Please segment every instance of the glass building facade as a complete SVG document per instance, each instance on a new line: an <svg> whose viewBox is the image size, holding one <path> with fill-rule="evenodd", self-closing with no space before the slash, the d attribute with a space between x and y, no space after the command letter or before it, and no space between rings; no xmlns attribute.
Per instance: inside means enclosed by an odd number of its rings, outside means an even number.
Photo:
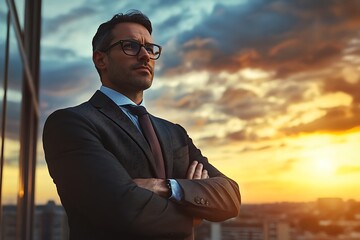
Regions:
<svg viewBox="0 0 360 240"><path fill-rule="evenodd" d="M37 133L39 113L38 95L41 16L41 0L0 0L0 110L1 142L0 147L1 151L0 166L0 240L28 240L33 239L34 213L34 193Z"/></svg>

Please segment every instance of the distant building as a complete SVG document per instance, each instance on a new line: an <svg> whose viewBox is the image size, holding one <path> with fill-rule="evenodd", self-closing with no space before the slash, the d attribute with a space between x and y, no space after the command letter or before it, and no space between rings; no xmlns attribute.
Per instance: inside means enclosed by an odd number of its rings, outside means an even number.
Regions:
<svg viewBox="0 0 360 240"><path fill-rule="evenodd" d="M35 211L34 217L33 236L32 240L68 240L69 232L67 217L64 210L62 206L56 205L54 201L50 201L44 205L40 205L36 206ZM3 217L2 222L0 239L9 240L17 240L16 233L16 224L17 220L16 211L16 205L8 205L3 207Z"/></svg>
<svg viewBox="0 0 360 240"><path fill-rule="evenodd" d="M317 201L317 206L319 213L320 217L328 219L339 218L343 213L345 209L345 205L344 201L340 198L319 198Z"/></svg>
<svg viewBox="0 0 360 240"><path fill-rule="evenodd" d="M291 231L290 226L288 222L283 220L269 219L271 220L266 220L264 226L264 239L267 240L290 240L290 233Z"/></svg>
<svg viewBox="0 0 360 240"><path fill-rule="evenodd" d="M68 240L69 232L67 217L64 210L62 206L56 205L54 201L50 201L45 205L40 205L35 208L35 212L34 240Z"/></svg>
<svg viewBox="0 0 360 240"><path fill-rule="evenodd" d="M12 240L16 240L16 205L5 205L7 206L3 206L2 212L3 212L2 220L0 228L0 239Z"/></svg>
<svg viewBox="0 0 360 240"><path fill-rule="evenodd" d="M201 232L201 234L197 234L196 240L291 240L291 229L289 223L283 220L275 219L243 219L239 218L230 220L222 223L215 223L205 222L202 226L197 229L197 233ZM203 234L206 232L208 235ZM205 228L208 231L204 231Z"/></svg>
<svg viewBox="0 0 360 240"><path fill-rule="evenodd" d="M222 240L234 240L238 239L245 240L264 240L264 223L260 221L253 221L251 222L239 222L238 224L230 223L224 223L221 230Z"/></svg>

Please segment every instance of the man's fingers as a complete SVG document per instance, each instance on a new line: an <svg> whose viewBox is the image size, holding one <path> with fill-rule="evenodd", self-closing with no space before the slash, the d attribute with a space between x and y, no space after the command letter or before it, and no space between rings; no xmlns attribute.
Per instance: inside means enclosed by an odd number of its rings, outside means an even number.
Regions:
<svg viewBox="0 0 360 240"><path fill-rule="evenodd" d="M198 164L197 164L193 178L194 179L201 179L202 174L203 170L203 165L204 164L200 163Z"/></svg>
<svg viewBox="0 0 360 240"><path fill-rule="evenodd" d="M199 161L193 161L190 165L187 174L187 179L205 179L209 178L209 176L207 170L203 169L203 164L198 162Z"/></svg>
<svg viewBox="0 0 360 240"><path fill-rule="evenodd" d="M190 165L188 171L187 170L187 174L186 178L189 179L193 179L196 167L197 167L198 163L197 161L193 161Z"/></svg>
<svg viewBox="0 0 360 240"><path fill-rule="evenodd" d="M203 170L201 175L201 179L205 179L209 178L209 176L207 170Z"/></svg>

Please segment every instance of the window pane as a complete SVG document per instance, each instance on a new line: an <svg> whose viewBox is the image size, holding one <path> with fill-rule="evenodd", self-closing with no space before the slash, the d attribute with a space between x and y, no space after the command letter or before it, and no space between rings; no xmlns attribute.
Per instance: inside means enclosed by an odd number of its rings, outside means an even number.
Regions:
<svg viewBox="0 0 360 240"><path fill-rule="evenodd" d="M4 80L4 76L1 76L1 86L2 92L0 102L0 110L1 114L6 114L5 125L5 129L1 129L5 131L4 146L4 160L2 180L2 188L1 201L3 210L1 235L1 239L5 240L10 239L14 239L16 231L15 227L16 219L16 206L18 194L19 176L19 155L20 147L19 142L21 105L22 77L22 63L16 38L12 26L10 26L10 41L9 54L8 77L8 85L6 90L3 86ZM4 112L3 105L4 90L7 92L7 107L6 112ZM3 49L2 53L5 53L5 41L1 38L1 48ZM6 30L6 21L4 21L1 28ZM6 61L2 61L3 66ZM4 55L0 58L4 59ZM4 70L4 66L0 67ZM6 33L2 36L6 36Z"/></svg>

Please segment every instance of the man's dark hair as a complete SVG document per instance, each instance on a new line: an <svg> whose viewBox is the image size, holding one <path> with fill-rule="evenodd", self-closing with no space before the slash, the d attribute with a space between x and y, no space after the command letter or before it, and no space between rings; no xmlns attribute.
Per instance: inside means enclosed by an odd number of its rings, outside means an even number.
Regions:
<svg viewBox="0 0 360 240"><path fill-rule="evenodd" d="M152 27L151 22L148 17L141 12L137 10L131 10L125 13L126 14L121 13L114 15L112 19L108 21L103 23L99 26L97 31L92 41L93 52L97 50L101 50L104 49L109 46L111 42L113 39L112 30L117 24L127 22L137 23L142 25L143 26L148 30L151 35L152 31Z"/></svg>

